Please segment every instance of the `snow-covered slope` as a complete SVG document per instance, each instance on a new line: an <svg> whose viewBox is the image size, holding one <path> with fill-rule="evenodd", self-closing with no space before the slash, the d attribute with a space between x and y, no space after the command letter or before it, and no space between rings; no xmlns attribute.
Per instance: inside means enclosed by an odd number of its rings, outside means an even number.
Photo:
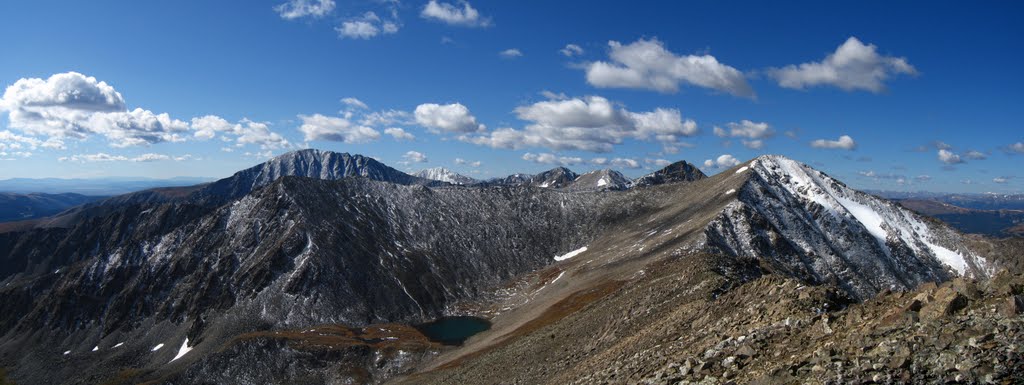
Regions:
<svg viewBox="0 0 1024 385"><path fill-rule="evenodd" d="M779 156L762 156L728 173L750 175L735 199L707 228L708 246L733 255L767 260L772 266L812 282L838 282L856 295L865 297L886 289L908 289L927 281L940 281L956 275L985 277L990 272L986 261L963 246L963 236L939 222L926 219L891 202L852 189L823 173L798 162Z"/></svg>
<svg viewBox="0 0 1024 385"><path fill-rule="evenodd" d="M461 185L466 185L473 184L477 182L475 179L456 173L443 167L435 167L433 168L425 169L411 175L418 177L438 181Z"/></svg>

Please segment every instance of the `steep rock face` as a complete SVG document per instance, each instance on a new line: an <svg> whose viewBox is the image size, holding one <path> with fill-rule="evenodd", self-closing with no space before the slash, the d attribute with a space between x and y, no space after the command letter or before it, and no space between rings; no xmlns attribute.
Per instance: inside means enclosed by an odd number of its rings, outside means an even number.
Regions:
<svg viewBox="0 0 1024 385"><path fill-rule="evenodd" d="M928 281L943 281L955 275L985 277L991 272L986 260L964 247L962 235L940 223L923 218L893 203L851 189L827 175L798 162L780 156L764 156L726 173L749 173L749 179L739 191L726 191L738 197L706 228L707 245L710 249L732 255L762 259L775 269L812 283L834 283L863 299L886 289L906 290Z"/></svg>
<svg viewBox="0 0 1024 385"><path fill-rule="evenodd" d="M632 185L630 180L617 171L607 169L602 170L597 170L583 174L576 178L566 189L570 191L593 191L616 190L623 190L628 189Z"/></svg>
<svg viewBox="0 0 1024 385"><path fill-rule="evenodd" d="M468 185L477 183L477 180L454 172L443 167L436 167L419 171L411 175L421 178L459 185Z"/></svg>
<svg viewBox="0 0 1024 385"><path fill-rule="evenodd" d="M335 180L351 177L359 177L405 185L438 185L440 182L413 176L394 169L368 157L313 149L308 149L288 153L251 168L237 172L232 176L212 183L193 195L195 199L212 199L222 202L241 197L258 188L268 184L284 176L299 176L327 180Z"/></svg>
<svg viewBox="0 0 1024 385"><path fill-rule="evenodd" d="M638 178L633 182L633 186L640 187L677 182L687 182L702 179L708 177L693 165L685 161L678 161L650 174Z"/></svg>

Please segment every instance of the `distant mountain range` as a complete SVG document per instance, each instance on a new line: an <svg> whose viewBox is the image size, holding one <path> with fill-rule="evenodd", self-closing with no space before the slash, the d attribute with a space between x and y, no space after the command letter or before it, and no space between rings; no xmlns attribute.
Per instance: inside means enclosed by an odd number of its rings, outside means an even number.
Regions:
<svg viewBox="0 0 1024 385"><path fill-rule="evenodd" d="M70 193L93 196L109 196L123 194L152 188L182 186L188 186L212 181L214 178L186 177L180 177L165 179L159 179L128 177L114 177L110 178L78 179L42 178L38 179L28 178L16 178L0 180L0 192L6 192L23 194L30 193L60 194Z"/></svg>
<svg viewBox="0 0 1024 385"><path fill-rule="evenodd" d="M928 200L941 202L964 208L982 210L1024 210L1024 194L976 193L978 194L954 193L914 192L899 192L889 191L869 190L868 192L884 198L896 200Z"/></svg>

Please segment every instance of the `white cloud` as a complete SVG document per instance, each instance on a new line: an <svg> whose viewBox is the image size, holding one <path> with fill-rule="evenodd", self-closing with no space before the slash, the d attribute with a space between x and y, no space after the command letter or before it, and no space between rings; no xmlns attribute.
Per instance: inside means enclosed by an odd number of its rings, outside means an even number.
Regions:
<svg viewBox="0 0 1024 385"><path fill-rule="evenodd" d="M567 57L570 57L582 55L584 51L579 45L573 44L568 44L558 52Z"/></svg>
<svg viewBox="0 0 1024 385"><path fill-rule="evenodd" d="M969 150L963 154L963 157L967 159L976 160L983 160L987 159L988 155L988 154L985 153L980 151L973 150Z"/></svg>
<svg viewBox="0 0 1024 385"><path fill-rule="evenodd" d="M369 108L367 104L360 100L354 97L347 97L342 99L341 98L341 102L350 108L367 109Z"/></svg>
<svg viewBox="0 0 1024 385"><path fill-rule="evenodd" d="M752 149L759 149L763 148L765 143L764 141L759 139L755 140L749 140L743 139L742 141L741 139L741 144L746 147Z"/></svg>
<svg viewBox="0 0 1024 385"><path fill-rule="evenodd" d="M380 133L376 130L370 127L353 123L347 119L338 117L331 117L318 114L312 115L298 115L299 119L304 123L297 129L304 134L304 140L308 141L319 140L334 141L348 143L363 143L379 139Z"/></svg>
<svg viewBox="0 0 1024 385"><path fill-rule="evenodd" d="M705 160L704 165L705 168L728 168L733 167L741 163L730 154L724 154L713 160L709 159Z"/></svg>
<svg viewBox="0 0 1024 385"><path fill-rule="evenodd" d="M397 33L400 27L397 19L383 19L373 12L366 12L364 15L343 21L340 26L335 28L341 38L360 39L369 39L382 34L392 34Z"/></svg>
<svg viewBox="0 0 1024 385"><path fill-rule="evenodd" d="M208 140L220 135L222 140L229 141L234 140L237 146L242 146L250 144L259 146L263 149L281 149L290 147L291 143L281 135L270 130L268 124L244 119L237 123L231 123L218 116L212 115L208 115L192 119L191 126L195 137L200 140Z"/></svg>
<svg viewBox="0 0 1024 385"><path fill-rule="evenodd" d="M426 155L420 152L416 151L408 151L401 157L406 161L402 162L405 164L412 163L424 163L429 161Z"/></svg>
<svg viewBox="0 0 1024 385"><path fill-rule="evenodd" d="M570 166L584 163L585 162L582 158L576 157L561 157L548 153L541 153L537 154L533 153L525 153L521 159L531 162L542 164L547 164L563 166Z"/></svg>
<svg viewBox="0 0 1024 385"><path fill-rule="evenodd" d="M850 37L832 53L820 62L812 62L772 69L767 72L783 87L798 89L822 85L835 86L847 91L858 90L865 90L878 93L885 89L885 81L894 75L903 74L915 75L917 71L902 57L883 56L877 53L877 47L871 44L866 45L854 37Z"/></svg>
<svg viewBox="0 0 1024 385"><path fill-rule="evenodd" d="M773 137L775 133L774 129L766 122L755 122L748 120L742 120L738 123L732 122L725 124L730 130L726 130L716 126L713 131L716 136L725 137L738 137L752 139L765 139Z"/></svg>
<svg viewBox="0 0 1024 385"><path fill-rule="evenodd" d="M1010 178L1008 177L995 177L992 182L1000 184L1007 184Z"/></svg>
<svg viewBox="0 0 1024 385"><path fill-rule="evenodd" d="M927 182L931 180L932 178L931 176L927 175L917 175L919 176L915 176L914 179L919 182Z"/></svg>
<svg viewBox="0 0 1024 385"><path fill-rule="evenodd" d="M443 105L431 103L421 104L415 109L414 114L416 122L435 133L445 132L456 133L463 133L484 131L486 126L477 122L476 118L472 115L467 107L459 103Z"/></svg>
<svg viewBox="0 0 1024 385"><path fill-rule="evenodd" d="M415 136L401 128L393 127L384 129L384 134L390 135L396 140L400 141L404 140L409 141L415 140Z"/></svg>
<svg viewBox="0 0 1024 385"><path fill-rule="evenodd" d="M184 141L183 133L189 130L188 123L170 117L167 113L159 114L139 108L128 111L122 95L105 82L74 72L53 74L48 79L30 78L20 79L6 89L0 103L0 110L8 112L8 126L31 136L46 136L52 147L61 147L65 138L85 139L92 135L103 135L113 147L125 147L164 142Z"/></svg>
<svg viewBox="0 0 1024 385"><path fill-rule="evenodd" d="M820 139L812 141L810 145L814 148L831 149L835 149L852 150L856 148L856 143L849 135L841 135L838 140L834 140Z"/></svg>
<svg viewBox="0 0 1024 385"><path fill-rule="evenodd" d="M173 158L169 156L164 154L148 153L130 159L135 162L150 162L171 160Z"/></svg>
<svg viewBox="0 0 1024 385"><path fill-rule="evenodd" d="M481 16L479 12L466 1L458 1L459 6L451 3L441 2L434 0L430 0L424 7L420 14L422 18L438 21L451 25L473 27L486 27L491 24L490 19Z"/></svg>
<svg viewBox="0 0 1024 385"><path fill-rule="evenodd" d="M468 161L464 159L460 158L455 158L454 162L458 165L468 165L472 167L477 167L481 166L482 162L480 161Z"/></svg>
<svg viewBox="0 0 1024 385"><path fill-rule="evenodd" d="M679 56L669 51L656 39L646 40L642 39L627 45L623 45L616 41L610 41L610 62L597 61L585 65L587 82L597 87L630 88L649 89L664 93L677 93L681 83L712 89L743 97L754 97L754 93L741 72L734 68L721 63L712 55L693 55Z"/></svg>
<svg viewBox="0 0 1024 385"><path fill-rule="evenodd" d="M652 159L648 158L643 161L648 164L652 164L659 167L664 167L670 165L672 162L668 160L664 159Z"/></svg>
<svg viewBox="0 0 1024 385"><path fill-rule="evenodd" d="M505 58L512 58L521 57L524 55L523 54L519 49L515 48L510 48L499 52L499 55Z"/></svg>
<svg viewBox="0 0 1024 385"><path fill-rule="evenodd" d="M627 168L635 169L641 167L640 162L633 159L625 158L615 158L611 160L610 159L609 164L614 167Z"/></svg>
<svg viewBox="0 0 1024 385"><path fill-rule="evenodd" d="M324 16L331 12L335 7L335 2L332 0L290 0L282 4L275 6L274 9L283 19L292 20L307 17L319 18Z"/></svg>
<svg viewBox="0 0 1024 385"><path fill-rule="evenodd" d="M697 133L696 123L692 120L683 120L679 110L660 108L647 112L635 113L614 105L610 100L597 96L561 100L548 100L516 108L515 112L520 119L532 122L522 130L502 128L480 136L461 136L460 140L496 148L516 149L530 147L543 147L558 151L565 150L579 150L595 152L610 152L615 145L627 138L646 140L652 139L671 144L680 137L691 136Z"/></svg>
<svg viewBox="0 0 1024 385"><path fill-rule="evenodd" d="M953 164L964 163L960 156L947 149L939 149L938 152L938 159L944 163L949 164Z"/></svg>
<svg viewBox="0 0 1024 385"><path fill-rule="evenodd" d="M90 154L83 154L73 155L69 157L61 157L57 159L62 162L99 162L122 161L126 161L130 159L121 155L113 155L100 152L102 153Z"/></svg>
<svg viewBox="0 0 1024 385"><path fill-rule="evenodd" d="M1015 153L1024 154L1024 142L1017 142L1007 146L1007 150L1011 152L1011 153Z"/></svg>
<svg viewBox="0 0 1024 385"><path fill-rule="evenodd" d="M555 100L565 100L570 98L566 95L567 94L561 92L557 93L547 90L542 90L539 94L548 99Z"/></svg>

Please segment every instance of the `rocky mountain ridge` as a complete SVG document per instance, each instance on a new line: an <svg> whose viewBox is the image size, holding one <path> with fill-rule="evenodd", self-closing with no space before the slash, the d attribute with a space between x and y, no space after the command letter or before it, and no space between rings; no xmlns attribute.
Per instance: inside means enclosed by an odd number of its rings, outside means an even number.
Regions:
<svg viewBox="0 0 1024 385"><path fill-rule="evenodd" d="M761 157L711 177L618 191L567 191L579 176L564 168L529 179L532 186L438 184L378 166L369 158L308 150L281 157L206 186L184 199L129 203L67 227L0 234L4 274L0 276L0 362L21 382L101 382L122 368L132 369L131 381L157 380L190 384L211 373L259 374L270 382L283 381L301 371L315 382L375 382L460 360L460 352L477 353L528 340L549 323L583 310L587 304L636 285L652 285L664 267L683 264L711 275L696 282L715 298L769 273L806 285L830 286L846 298L861 300L887 290L908 290L922 283L966 276L984 280L993 272L1001 249L987 249L938 222L923 219L895 205L855 191L804 164L780 157ZM370 358L388 348L372 337L355 337L373 325L418 323L445 315L470 313L491 317L495 330L455 350L418 344L416 360L392 350L382 362ZM244 357L259 349L267 360L297 354L293 344L320 344L292 333L325 326L341 351L305 357L299 366L256 369ZM396 336L396 343L423 341L413 333ZM156 348L166 344L187 352L169 365L176 352ZM384 371L371 370L366 365L390 367ZM275 340L276 331L291 337Z"/></svg>

